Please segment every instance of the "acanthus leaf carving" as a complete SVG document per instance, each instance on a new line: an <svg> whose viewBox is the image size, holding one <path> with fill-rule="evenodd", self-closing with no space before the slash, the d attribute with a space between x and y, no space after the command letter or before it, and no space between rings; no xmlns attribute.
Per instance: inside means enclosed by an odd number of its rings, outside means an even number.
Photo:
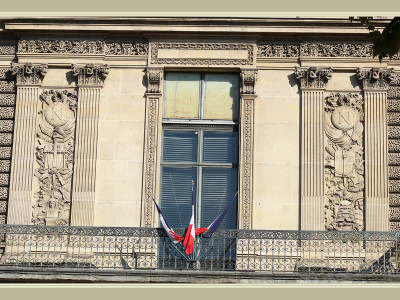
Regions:
<svg viewBox="0 0 400 300"><path fill-rule="evenodd" d="M143 43L145 42L140 43L116 42L107 42L105 45L105 54L108 55L148 55L148 52L149 48L148 43Z"/></svg>
<svg viewBox="0 0 400 300"><path fill-rule="evenodd" d="M35 170L35 176L38 180L39 189L34 196L32 215L32 223L36 225L69 225L71 194L71 183L73 172L73 157L75 142L75 131L77 100L77 96L73 93L66 91L49 90L42 93L39 97L43 104L43 108L39 113L39 120L37 130L37 134L36 161L38 166Z"/></svg>
<svg viewBox="0 0 400 300"><path fill-rule="evenodd" d="M104 54L105 41L83 40L64 40L60 39L52 40L37 40L23 39L18 42L18 53L56 53L60 54L64 53L77 54Z"/></svg>
<svg viewBox="0 0 400 300"><path fill-rule="evenodd" d="M350 231L360 231L364 230L364 148L364 128L363 123L364 117L363 100L359 94L346 94L334 93L325 98L325 134L326 138L325 157L325 226L327 230Z"/></svg>
<svg viewBox="0 0 400 300"><path fill-rule="evenodd" d="M161 91L161 85L163 77L163 69L161 68L153 68L149 67L146 69L147 89L146 93L160 93Z"/></svg>
<svg viewBox="0 0 400 300"><path fill-rule="evenodd" d="M110 68L106 65L102 65L88 64L84 65L74 64L72 68L73 75L78 78L78 85L85 85L102 86L104 83L106 77L108 76Z"/></svg>
<svg viewBox="0 0 400 300"><path fill-rule="evenodd" d="M257 69L241 69L240 78L241 76L241 84L242 82L240 94L255 94L255 83L257 79L258 73Z"/></svg>
<svg viewBox="0 0 400 300"><path fill-rule="evenodd" d="M13 76L16 76L16 81L18 85L40 85L44 77L47 73L48 68L46 64L34 64L30 63L22 64L13 63L11 70Z"/></svg>
<svg viewBox="0 0 400 300"><path fill-rule="evenodd" d="M301 89L308 89L312 88L319 89L325 89L328 81L332 76L332 68L325 68L311 67L307 68L301 67L295 67L295 74L296 78L300 81Z"/></svg>
<svg viewBox="0 0 400 300"><path fill-rule="evenodd" d="M393 69L379 68L357 68L357 74L358 78L363 82L363 89L380 89L387 90L392 80L395 79L395 75Z"/></svg>

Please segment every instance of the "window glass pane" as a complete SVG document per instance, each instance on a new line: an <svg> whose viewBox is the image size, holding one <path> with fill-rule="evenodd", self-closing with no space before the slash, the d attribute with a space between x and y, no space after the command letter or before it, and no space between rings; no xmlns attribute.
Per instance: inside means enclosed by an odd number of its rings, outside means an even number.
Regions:
<svg viewBox="0 0 400 300"><path fill-rule="evenodd" d="M204 131L203 135L204 139L203 147L203 162L212 163L237 163L238 159L238 132L222 132L208 131Z"/></svg>
<svg viewBox="0 0 400 300"><path fill-rule="evenodd" d="M195 184L194 188L195 194L195 204L196 202L196 196L197 168L166 167L162 167L161 186L161 203L160 207L171 228L187 228L189 224L192 213L191 199L192 195L191 190L193 180Z"/></svg>
<svg viewBox="0 0 400 300"><path fill-rule="evenodd" d="M166 73L165 76L164 114L164 118L190 118L199 119L199 106L200 84L200 74L192 73Z"/></svg>
<svg viewBox="0 0 400 300"><path fill-rule="evenodd" d="M163 136L163 162L196 162L197 158L198 136L197 131L175 131L171 130L169 131L165 130Z"/></svg>
<svg viewBox="0 0 400 300"><path fill-rule="evenodd" d="M205 74L205 92L204 115L204 119L229 119L238 120L239 79L237 74Z"/></svg>
<svg viewBox="0 0 400 300"><path fill-rule="evenodd" d="M202 188L201 211L201 227L208 227L215 219L226 207L230 202L237 191L237 168L205 168L204 166L202 174ZM221 223L218 229L236 229L236 224L237 198L229 209L225 217Z"/></svg>

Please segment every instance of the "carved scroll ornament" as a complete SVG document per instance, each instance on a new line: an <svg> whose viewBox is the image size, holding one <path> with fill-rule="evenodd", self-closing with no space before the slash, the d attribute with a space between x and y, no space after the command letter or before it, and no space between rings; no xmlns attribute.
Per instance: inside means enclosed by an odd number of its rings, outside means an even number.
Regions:
<svg viewBox="0 0 400 300"><path fill-rule="evenodd" d="M39 189L34 196L32 223L36 225L69 225L70 207L71 182L73 171L73 157L75 140L74 136L75 132L76 111L77 103L77 96L67 91L58 91L50 90L42 93L39 97L45 107L39 113L39 118L37 132L37 139L38 145L36 149L36 159L38 166L35 171L35 175L39 183Z"/></svg>
<svg viewBox="0 0 400 300"><path fill-rule="evenodd" d="M387 90L390 82L396 78L395 74L393 69L378 68L357 68L357 74L358 78L363 82L364 89L382 89Z"/></svg>
<svg viewBox="0 0 400 300"><path fill-rule="evenodd" d="M364 231L364 149L363 145L364 137L363 114L364 116L363 103L362 98L357 94L350 94L344 95L337 93L329 96L325 98L325 114L326 118L325 131L327 144L325 148L325 185L326 189L325 208L325 226L327 230L350 231Z"/></svg>

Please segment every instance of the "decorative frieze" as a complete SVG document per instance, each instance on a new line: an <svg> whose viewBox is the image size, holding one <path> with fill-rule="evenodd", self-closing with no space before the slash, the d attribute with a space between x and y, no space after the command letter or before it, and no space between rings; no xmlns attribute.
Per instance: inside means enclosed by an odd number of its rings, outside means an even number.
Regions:
<svg viewBox="0 0 400 300"><path fill-rule="evenodd" d="M350 231L362 231L364 227L364 222L363 218L364 212L364 150L363 145L364 127L362 123L364 118L363 101L361 97L357 94L337 94L332 94L325 98L325 133L327 142L325 148L325 185L326 189L325 216L325 226L327 230Z"/></svg>
<svg viewBox="0 0 400 300"><path fill-rule="evenodd" d="M18 41L18 53L54 53L61 54L65 53L74 54L104 54L105 43L104 41L86 40L65 40L61 39L51 40L35 40L23 39Z"/></svg>
<svg viewBox="0 0 400 300"><path fill-rule="evenodd" d="M146 70L147 88L146 93L160 93L161 91L161 85L163 77L163 68L154 68L148 67Z"/></svg>
<svg viewBox="0 0 400 300"><path fill-rule="evenodd" d="M238 66L243 65L252 65L254 61L253 45L232 43L153 43L151 46L151 64L182 65L234 65ZM209 53L217 53L213 51L224 51L229 52L230 55L234 55L236 51L242 51L246 53L245 58L226 58L222 57L207 59L209 58L197 58L165 57L160 57L159 52L164 49L179 50L187 51L188 50L207 50L212 51Z"/></svg>
<svg viewBox="0 0 400 300"><path fill-rule="evenodd" d="M17 44L16 42L14 43L0 43L0 55L15 55L16 53L17 48Z"/></svg>
<svg viewBox="0 0 400 300"><path fill-rule="evenodd" d="M37 64L27 63L25 64L12 64L12 74L16 77L17 81L17 85L40 85L42 81L42 80L46 74L48 68L46 64Z"/></svg>
<svg viewBox="0 0 400 300"><path fill-rule="evenodd" d="M67 91L59 91L52 90L45 91L39 96L44 106L39 113L39 118L37 130L37 146L35 155L38 166L35 170L35 175L39 183L39 190L35 192L32 209L32 223L36 225L69 225L71 184L73 169L73 158L75 139L75 128L77 101L77 96Z"/></svg>
<svg viewBox="0 0 400 300"><path fill-rule="evenodd" d="M373 53L372 44L366 44L358 43L360 44L342 43L302 43L300 46L300 56L303 57L352 57L373 58Z"/></svg>
<svg viewBox="0 0 400 300"><path fill-rule="evenodd" d="M105 54L108 55L148 55L149 47L148 43L143 43L137 42L139 43L117 42L107 42L105 45Z"/></svg>
<svg viewBox="0 0 400 300"><path fill-rule="evenodd" d="M308 68L300 67L295 67L295 74L296 78L300 81L301 87L303 89L326 89L326 85L328 81L332 76L332 68L326 68L312 67Z"/></svg>
<svg viewBox="0 0 400 300"><path fill-rule="evenodd" d="M300 45L298 44L259 44L258 46L258 50L257 57L278 58L298 58L300 54Z"/></svg>
<svg viewBox="0 0 400 300"><path fill-rule="evenodd" d="M377 68L357 68L357 75L360 80L362 80L364 90L373 89L383 90L387 90L392 79L393 75L393 69Z"/></svg>
<svg viewBox="0 0 400 300"><path fill-rule="evenodd" d="M102 86L106 77L107 77L109 73L109 69L108 65L97 65L91 64L83 65L73 64L72 69L73 75L77 77L78 81L78 85L83 85Z"/></svg>
<svg viewBox="0 0 400 300"><path fill-rule="evenodd" d="M241 76L241 86L240 93L243 94L255 94L255 83L257 79L258 72L257 69L241 69L240 78Z"/></svg>

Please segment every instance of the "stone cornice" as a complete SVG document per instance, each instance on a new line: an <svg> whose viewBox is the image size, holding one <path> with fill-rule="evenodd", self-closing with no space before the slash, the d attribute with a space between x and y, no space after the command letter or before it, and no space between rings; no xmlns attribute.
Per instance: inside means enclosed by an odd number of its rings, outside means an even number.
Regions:
<svg viewBox="0 0 400 300"><path fill-rule="evenodd" d="M301 89L326 89L326 85L328 81L332 76L332 68L309 67L303 68L305 67L295 67L295 75L297 79L298 79L300 83Z"/></svg>

